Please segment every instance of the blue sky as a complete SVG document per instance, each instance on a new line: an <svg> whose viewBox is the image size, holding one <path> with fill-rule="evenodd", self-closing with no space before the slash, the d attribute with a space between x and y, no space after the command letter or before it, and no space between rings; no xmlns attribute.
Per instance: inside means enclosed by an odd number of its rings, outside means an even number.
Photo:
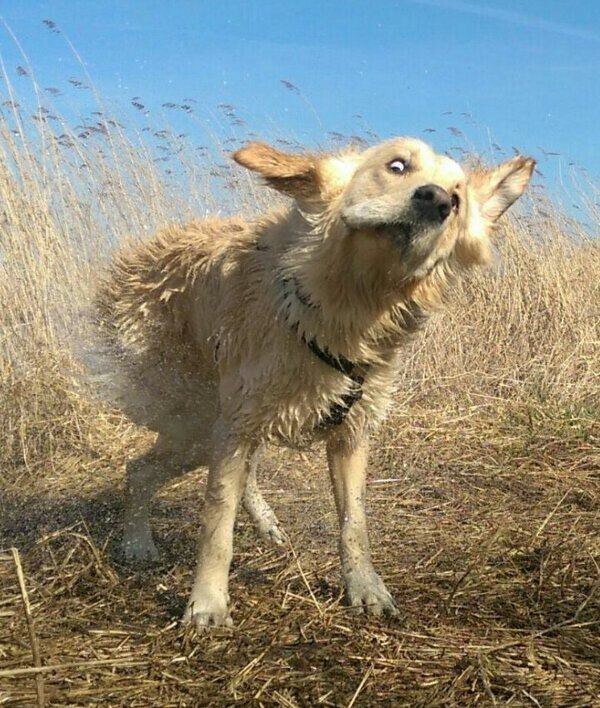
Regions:
<svg viewBox="0 0 600 708"><path fill-rule="evenodd" d="M185 0L0 0L0 14L23 46L42 86L54 86L66 92L55 100L64 111L93 110L85 93L69 91L68 78L83 75L64 39L65 35L76 48L101 94L117 107L130 110L132 97L139 97L157 125L161 123L164 102L195 98L194 117L166 115L199 142L206 141L206 130L229 134L250 129L268 140L275 135L291 136L309 145L327 142L329 131L350 135L369 129L379 135L410 134L423 136L441 150L460 143L448 128L459 128L477 148L487 147L494 140L509 151L512 145L540 158L540 168L554 185L568 174L570 161L585 167L595 176L600 175L600 89L600 2L596 0L501 0L344 0L297 1ZM6 30L1 35L0 50L10 78L19 87L16 65L24 63ZM250 128L231 126L216 107L222 103L233 104ZM55 21L64 34L52 33L43 23L44 18ZM291 81L301 92L286 89L281 80ZM544 156L539 147L562 156Z"/></svg>

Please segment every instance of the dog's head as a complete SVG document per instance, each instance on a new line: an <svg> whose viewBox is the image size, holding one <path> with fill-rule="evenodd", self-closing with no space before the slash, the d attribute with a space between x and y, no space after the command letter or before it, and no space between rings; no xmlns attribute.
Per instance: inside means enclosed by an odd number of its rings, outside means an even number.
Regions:
<svg viewBox="0 0 600 708"><path fill-rule="evenodd" d="M328 214L328 223L337 225L335 232L343 235L359 234L368 239L382 239L393 245L403 277L417 280L424 277L439 263L451 260L464 266L487 262L489 258L489 232L495 221L521 196L530 180L535 163L531 158L517 157L491 169L466 172L452 159L435 153L428 145L417 139L397 138L377 145L361 152L351 151L337 155L287 154L261 143L250 143L232 156L238 163L261 174L269 185L293 197L304 211Z"/></svg>

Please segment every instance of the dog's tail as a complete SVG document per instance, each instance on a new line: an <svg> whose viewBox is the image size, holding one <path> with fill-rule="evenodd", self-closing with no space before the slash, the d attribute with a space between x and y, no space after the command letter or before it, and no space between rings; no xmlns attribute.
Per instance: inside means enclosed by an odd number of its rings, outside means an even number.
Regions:
<svg viewBox="0 0 600 708"><path fill-rule="evenodd" d="M70 333L71 349L76 359L80 365L76 373L76 379L79 389L89 396L100 399L112 407L118 408L134 421L143 425L147 425L147 411L151 406L150 396L143 396L143 388L134 387L136 360L140 361L141 352L128 349L115 332L110 333L110 327L100 318L96 301L79 310L76 329Z"/></svg>

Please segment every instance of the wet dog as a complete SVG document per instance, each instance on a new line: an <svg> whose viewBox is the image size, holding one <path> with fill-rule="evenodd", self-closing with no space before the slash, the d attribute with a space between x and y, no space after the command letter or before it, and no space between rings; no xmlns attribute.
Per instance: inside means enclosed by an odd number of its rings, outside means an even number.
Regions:
<svg viewBox="0 0 600 708"><path fill-rule="evenodd" d="M520 156L492 169L466 170L417 139L397 138L362 151L351 150L338 154L285 154L263 143L250 143L232 156L239 164L259 174L267 185L293 198L289 206L256 219L210 219L167 228L147 242L125 247L114 259L96 297L97 321L106 357L105 369L116 401L132 419L160 433L152 451L129 464L124 549L128 557L140 559L156 556L149 523L149 503L157 488L171 477L205 464L209 472L196 576L185 617L197 625L232 624L228 608L228 575L232 554L234 517L241 499L261 533L279 543L283 539L276 517L256 486L256 470L264 445L272 442L300 448L324 440L340 526L340 551L343 576L350 604L373 614L396 613L394 602L370 560L364 500L369 436L385 416L393 391L401 347L440 304L447 286L462 270L489 262L492 224L525 192L535 161Z"/></svg>

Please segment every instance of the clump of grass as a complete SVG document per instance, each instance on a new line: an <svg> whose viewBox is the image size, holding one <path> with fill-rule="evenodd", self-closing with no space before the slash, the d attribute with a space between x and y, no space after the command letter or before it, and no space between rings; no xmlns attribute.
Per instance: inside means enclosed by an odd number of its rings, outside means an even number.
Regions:
<svg viewBox="0 0 600 708"><path fill-rule="evenodd" d="M145 704L252 701L281 705L393 702L414 705L463 705L496 703L590 705L598 686L597 603L598 416L600 356L598 337L600 248L587 229L535 194L497 233L498 258L491 270L470 275L452 295L452 302L405 353L394 411L375 444L370 500L376 562L408 615L403 625L363 624L341 606L334 554L335 523L324 474L309 479L277 452L267 462L265 487L296 546L307 551L275 555L242 532L233 581L245 587L235 611L242 634L219 633L194 645L174 623L192 566L193 539L200 516L196 483L184 480L158 500L157 527L167 557L142 577L121 565L115 550L122 462L149 437L92 397L80 386L74 341L86 335L80 324L97 273L107 255L124 234L148 235L160 224L207 212L261 211L277 198L225 163L224 153L239 142L239 134L198 150L179 132L136 124L127 129L103 107L76 126L40 99L55 95L32 82L36 109L21 108L9 83L0 115L0 460L0 546L20 545L35 616L44 617L40 646L43 664L63 667L43 675L56 704L106 700ZM0 586L10 630L2 633L1 663L7 671L29 665L10 558L0 555ZM35 682L0 674L0 687L13 700L33 701ZM220 113L237 131L244 128L232 105L223 105ZM163 106L193 116L192 100ZM72 78L72 90L85 90L90 80ZM314 455L304 465L321 468L324 461ZM133 107L143 115L146 105L137 97ZM599 216L591 207L589 219L596 230ZM594 205L594 186L588 186L588 203ZM32 78L28 65L17 75Z"/></svg>

